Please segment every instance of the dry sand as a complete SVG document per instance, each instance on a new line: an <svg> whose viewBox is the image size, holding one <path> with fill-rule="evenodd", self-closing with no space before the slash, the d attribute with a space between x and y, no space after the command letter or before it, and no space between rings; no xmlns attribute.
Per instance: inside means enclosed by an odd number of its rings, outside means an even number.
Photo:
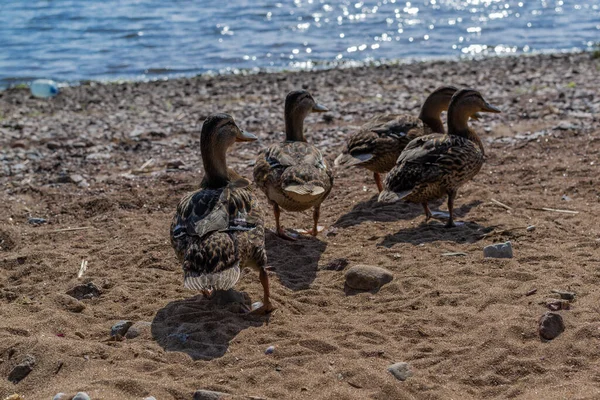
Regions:
<svg viewBox="0 0 600 400"><path fill-rule="evenodd" d="M217 390L241 399L596 399L600 397L600 191L598 178L600 159L600 61L586 53L370 67L329 71L198 78L147 83L89 84L66 89L53 101L32 99L24 89L0 92L0 399L17 392L29 399L49 399L58 392L86 391L94 399L190 399L196 389ZM447 230L438 221L424 225L420 206L376 204L376 189L370 174L361 169L337 170L334 191L321 210L327 234L290 243L268 233L266 240L276 312L267 319L240 315L182 288L182 273L168 241L168 228L175 207L182 194L197 187L202 175L198 140L203 117L217 111L231 112L240 126L259 135L261 142L235 146L229 154L230 166L249 177L257 150L282 139L284 94L303 86L333 112L307 118L308 139L321 147L331 164L350 132L375 114L388 111L416 113L426 94L441 83L475 87L504 112L472 124L484 140L488 159L479 175L458 192L457 213L464 226ZM387 268L395 279L375 293L351 293L344 290L344 272L321 269L336 258ZM578 294L569 311L561 311L567 330L552 342L540 341L536 327L552 289L568 289ZM135 339L115 340L110 337L111 326L118 320L146 321L152 324ZM509 239L514 246L514 259L483 259L482 247ZM76 302L64 293L80 283L94 282L103 291L99 297ZM17 385L6 380L11 369L29 354L37 360L32 372ZM249 270L235 287L257 301L263 294L256 275ZM409 363L414 375L400 383L385 368L400 360ZM309 227L312 214L283 214L285 227ZM260 193L268 228L274 225L272 214ZM28 222L29 217L47 218L47 223L35 227ZM76 277L83 259L89 265L82 278ZM576 210L578 214L544 211L540 208ZM448 252L464 252L465 256L443 256ZM492 198L509 206L510 211L492 202ZM274 354L263 353L272 344Z"/></svg>

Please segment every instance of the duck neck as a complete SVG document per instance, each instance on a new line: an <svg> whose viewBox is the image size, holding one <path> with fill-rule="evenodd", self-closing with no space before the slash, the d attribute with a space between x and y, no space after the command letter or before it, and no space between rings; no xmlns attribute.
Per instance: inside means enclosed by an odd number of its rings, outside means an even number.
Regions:
<svg viewBox="0 0 600 400"><path fill-rule="evenodd" d="M286 113L285 118L286 141L300 141L304 142L306 141L303 134L303 130L304 116L297 113Z"/></svg>
<svg viewBox="0 0 600 400"><path fill-rule="evenodd" d="M439 113L437 116L427 115L422 112L419 116L419 119L433 131L431 132L438 133L444 133L444 127L442 121L439 116Z"/></svg>
<svg viewBox="0 0 600 400"><path fill-rule="evenodd" d="M203 140L201 144L201 152L205 173L205 178L204 178L206 186L214 188L225 187L229 182L226 160L226 149L222 146L217 146L209 139L207 140Z"/></svg>
<svg viewBox="0 0 600 400"><path fill-rule="evenodd" d="M448 111L448 116L447 120L448 128L448 135L460 136L472 141L477 144L483 154L484 152L483 145L479 137L474 130L470 129L468 124L469 116L464 112L458 108L451 105Z"/></svg>

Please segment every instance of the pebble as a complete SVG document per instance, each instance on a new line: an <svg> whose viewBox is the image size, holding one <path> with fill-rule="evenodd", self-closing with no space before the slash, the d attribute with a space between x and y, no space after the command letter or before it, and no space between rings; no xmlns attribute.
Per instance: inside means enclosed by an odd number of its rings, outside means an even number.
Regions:
<svg viewBox="0 0 600 400"><path fill-rule="evenodd" d="M83 392L79 392L71 399L74 400L91 400L90 396L87 393Z"/></svg>
<svg viewBox="0 0 600 400"><path fill-rule="evenodd" d="M400 362L389 366L388 371L397 379L401 381L405 381L405 380L413 375L412 371L410 370L410 366L408 363L404 362Z"/></svg>
<svg viewBox="0 0 600 400"><path fill-rule="evenodd" d="M32 225L40 225L46 223L47 221L46 219L42 218L41 218L32 217L28 219L28 223Z"/></svg>
<svg viewBox="0 0 600 400"><path fill-rule="evenodd" d="M489 258L512 258L513 254L512 245L510 241L505 242L507 243L500 243L487 246L483 248L484 257Z"/></svg>
<svg viewBox="0 0 600 400"><path fill-rule="evenodd" d="M132 321L125 320L121 320L114 324L111 329L111 336L115 336L119 335L124 337L130 327L134 324Z"/></svg>
<svg viewBox="0 0 600 400"><path fill-rule="evenodd" d="M560 298L564 300L574 300L577 293L565 291L561 290L553 289L551 292L559 295Z"/></svg>
<svg viewBox="0 0 600 400"><path fill-rule="evenodd" d="M66 400L70 397L66 394L61 392L61 393L56 394L53 398L53 400Z"/></svg>
<svg viewBox="0 0 600 400"><path fill-rule="evenodd" d="M198 390L194 393L193 398L193 400L217 400L224 399L226 395L227 394L219 392L204 390Z"/></svg>
<svg viewBox="0 0 600 400"><path fill-rule="evenodd" d="M32 371L34 366L36 362L35 357L30 355L26 355L23 361L12 369L8 376L8 380L13 383L16 384L22 380Z"/></svg>
<svg viewBox="0 0 600 400"><path fill-rule="evenodd" d="M320 269L325 270L340 271L344 269L348 266L349 262L346 258L338 258L331 261Z"/></svg>
<svg viewBox="0 0 600 400"><path fill-rule="evenodd" d="M130 326L125 335L126 339L133 339L140 336L145 336L149 338L151 337L151 322L139 321Z"/></svg>
<svg viewBox="0 0 600 400"><path fill-rule="evenodd" d="M151 396L149 397L143 399L145 400L157 400L155 397Z"/></svg>
<svg viewBox="0 0 600 400"><path fill-rule="evenodd" d="M529 232L533 231L537 228L536 227L535 225L530 225L532 226L529 226L525 229Z"/></svg>
<svg viewBox="0 0 600 400"><path fill-rule="evenodd" d="M57 294L56 299L55 297L57 303L67 310L74 313L79 313L83 311L86 307L86 305L74 298L68 295L60 293L62 294Z"/></svg>
<svg viewBox="0 0 600 400"><path fill-rule="evenodd" d="M393 280L393 276L391 272L383 268L366 265L357 265L350 268L346 273L346 285L351 288L357 290L371 290L378 289Z"/></svg>
<svg viewBox="0 0 600 400"><path fill-rule="evenodd" d="M268 355L273 353L275 349L275 346L270 346L266 348L265 353L266 354Z"/></svg>
<svg viewBox="0 0 600 400"><path fill-rule="evenodd" d="M66 292L66 294L78 300L87 299L101 296L101 290L92 282L85 284L80 284L72 288Z"/></svg>
<svg viewBox="0 0 600 400"><path fill-rule="evenodd" d="M538 330L540 337L547 340L551 340L559 336L565 329L564 323L562 318L560 314L553 312L547 312L540 318L539 323Z"/></svg>

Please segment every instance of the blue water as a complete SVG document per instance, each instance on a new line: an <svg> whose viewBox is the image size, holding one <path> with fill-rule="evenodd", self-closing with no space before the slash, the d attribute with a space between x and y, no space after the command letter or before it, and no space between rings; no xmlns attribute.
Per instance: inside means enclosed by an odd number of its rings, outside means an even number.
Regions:
<svg viewBox="0 0 600 400"><path fill-rule="evenodd" d="M201 73L235 71L241 69L282 69L307 68L341 62L442 57L465 55L524 53L542 51L556 51L591 48L600 38L600 1L510 0L423 0L411 2L392 0L309 0L277 1L261 0L196 0L0 0L0 87L37 78L52 78L60 81L136 79L151 79Z"/></svg>

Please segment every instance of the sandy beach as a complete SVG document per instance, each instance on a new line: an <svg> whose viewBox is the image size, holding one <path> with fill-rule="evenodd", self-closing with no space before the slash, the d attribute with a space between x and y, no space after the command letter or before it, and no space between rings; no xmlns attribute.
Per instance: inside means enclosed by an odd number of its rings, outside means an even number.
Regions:
<svg viewBox="0 0 600 400"><path fill-rule="evenodd" d="M232 399L600 399L600 183L600 60L589 53L578 53L412 63L320 71L186 78L166 81L113 84L86 83L65 89L53 100L34 99L26 89L8 89L0 94L0 399L17 392L32 400L51 399L56 393L86 391L94 399L190 399L199 388L226 393ZM275 312L266 318L243 315L183 288L182 272L169 242L169 224L178 201L187 192L197 188L203 175L198 140L204 117L215 112L230 112L240 127L256 134L260 141L231 148L228 165L249 178L258 150L283 139L283 105L286 92L304 87L331 112L307 117L306 138L322 150L331 166L349 134L373 116L386 112L416 114L428 93L441 84L474 87L503 112L472 123L485 145L487 160L478 176L459 191L455 211L464 225L446 230L440 222L425 224L420 206L407 204L379 205L371 173L358 169L335 169L335 189L320 209L324 234L288 243L269 232L266 239ZM555 288L577 293L568 310L556 311L564 318L565 331L553 341L540 340L537 329ZM344 271L361 263L389 269L395 278L376 292L356 292L345 289ZM247 271L235 288L257 302L263 292L255 272ZM511 259L483 259L483 246L511 240L515 256ZM135 322L140 335L134 338L111 338L111 327L121 319ZM16 385L7 379L12 369L30 355L35 359L31 372ZM312 213L283 213L282 222L288 227L309 228ZM408 362L413 375L401 382L386 370L396 362ZM66 292L90 281L99 290L78 301ZM269 230L274 228L274 218L262 193L257 191ZM347 259L345 270L332 270L332 261ZM276 346L273 354L264 354L267 346ZM439 202L432 208L445 210L445 203ZM88 268L78 277L83 261Z"/></svg>

